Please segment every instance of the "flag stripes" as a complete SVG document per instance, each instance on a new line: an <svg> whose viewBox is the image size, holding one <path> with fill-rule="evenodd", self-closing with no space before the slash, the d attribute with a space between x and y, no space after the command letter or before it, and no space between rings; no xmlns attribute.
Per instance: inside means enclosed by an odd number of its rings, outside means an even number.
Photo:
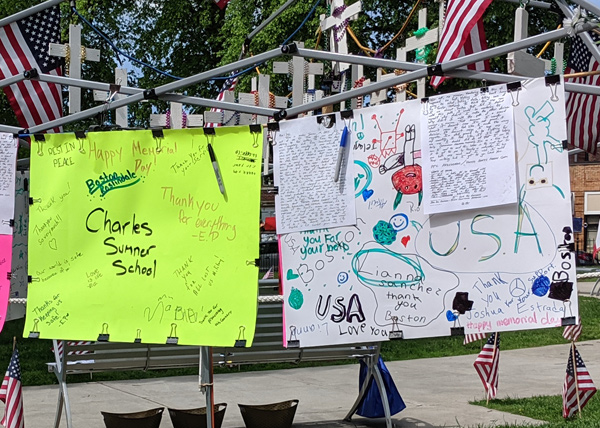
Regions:
<svg viewBox="0 0 600 428"><path fill-rule="evenodd" d="M482 19L483 14L491 2L491 0L477 0L471 1L453 0L449 0L448 3L444 24L440 38L436 62L441 63L447 62L461 56L467 55L487 49L487 45L483 25ZM485 70L489 69L489 63L485 62L478 62L467 67L473 70ZM434 87L439 86L446 78L442 76L433 76L430 83Z"/></svg>
<svg viewBox="0 0 600 428"><path fill-rule="evenodd" d="M60 41L60 14L58 6L54 6L1 28L0 29L0 79L11 77L35 68L40 72L60 76L62 60L48 55L49 43ZM5 92L21 126L25 129L62 117L62 98L60 85L50 84L33 80L26 80L4 88ZM54 132L60 132L60 128L55 128Z"/></svg>
<svg viewBox="0 0 600 428"><path fill-rule="evenodd" d="M465 334L463 342L463 346L468 344L476 341L485 339L486 336L485 333L475 333L471 334Z"/></svg>
<svg viewBox="0 0 600 428"><path fill-rule="evenodd" d="M569 142L574 146L592 154L596 153L597 145L600 135L600 96L573 92L567 94L566 111ZM596 71L600 70L600 65L583 42L579 36L573 39L565 73ZM569 80L573 83L584 84L592 86L600 86L600 75L593 75ZM594 42L600 41L600 36L592 32L590 34Z"/></svg>
<svg viewBox="0 0 600 428"><path fill-rule="evenodd" d="M6 373L0 389L0 400L5 403L5 413L0 423L6 428L24 428L24 422L23 403L21 377L21 372L18 349L15 348Z"/></svg>
<svg viewBox="0 0 600 428"><path fill-rule="evenodd" d="M572 349L569 356L564 384L562 393L563 403L563 417L567 418L571 416L580 409L582 409L596 392L596 389L592 379L579 353L574 344L572 344ZM575 355L575 364L573 361L573 355Z"/></svg>
<svg viewBox="0 0 600 428"><path fill-rule="evenodd" d="M500 342L500 338L499 333L492 333L474 363L474 366L482 382L487 393L488 398L495 398L497 392L499 374L498 373Z"/></svg>

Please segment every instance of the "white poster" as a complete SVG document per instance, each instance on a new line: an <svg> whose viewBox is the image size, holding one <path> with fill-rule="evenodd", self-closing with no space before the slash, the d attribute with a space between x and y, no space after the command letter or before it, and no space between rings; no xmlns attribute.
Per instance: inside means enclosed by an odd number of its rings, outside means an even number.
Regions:
<svg viewBox="0 0 600 428"><path fill-rule="evenodd" d="M566 137L563 86L549 87L541 79L526 83L517 95L509 96L514 108L517 155L517 203L431 215L424 214L421 145L423 136L420 125L423 108L420 101L390 104L354 111L351 140L354 158L353 182L357 219L356 226L324 229L280 235L287 346L307 346L387 340L391 337L416 338L449 335L459 330L467 333L518 330L560 326L563 317L577 316L577 299L564 301L577 294L575 276L567 151L562 149L562 142Z"/></svg>
<svg viewBox="0 0 600 428"><path fill-rule="evenodd" d="M279 190L275 198L276 210L277 233L284 233L321 228L351 225L356 223L354 199L352 189L352 179L353 169L348 167L352 162L352 154L349 147L353 131L348 127L349 123L341 119L338 115L316 117L312 116L279 123L280 129L275 136L274 151L274 181ZM339 176L336 181L336 171L339 167ZM341 144L344 135L346 147Z"/></svg>
<svg viewBox="0 0 600 428"><path fill-rule="evenodd" d="M426 215L459 210L480 208L517 202L517 195L513 112L510 95L506 92L506 85L499 85L488 88L484 91L477 89L432 97L423 105L422 128L424 208Z"/></svg>
<svg viewBox="0 0 600 428"><path fill-rule="evenodd" d="M5 235L12 235L12 228L9 223L13 219L14 213L15 175L18 144L18 139L11 134L7 133L0 133L0 234Z"/></svg>

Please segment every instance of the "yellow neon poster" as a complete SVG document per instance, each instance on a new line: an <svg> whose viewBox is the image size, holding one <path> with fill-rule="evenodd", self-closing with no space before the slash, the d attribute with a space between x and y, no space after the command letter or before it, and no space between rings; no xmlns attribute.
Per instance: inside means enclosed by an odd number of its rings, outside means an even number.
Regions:
<svg viewBox="0 0 600 428"><path fill-rule="evenodd" d="M254 261L258 258L262 136L245 127L215 129L217 135L205 135L203 130L164 130L164 138L154 138L151 131L134 131L90 133L80 140L72 134L45 135L45 141L33 141L31 160L31 196L29 240L29 274L32 278L29 290L24 336L76 340L105 340L117 342L168 343L218 346L251 345L256 321L258 271Z"/></svg>

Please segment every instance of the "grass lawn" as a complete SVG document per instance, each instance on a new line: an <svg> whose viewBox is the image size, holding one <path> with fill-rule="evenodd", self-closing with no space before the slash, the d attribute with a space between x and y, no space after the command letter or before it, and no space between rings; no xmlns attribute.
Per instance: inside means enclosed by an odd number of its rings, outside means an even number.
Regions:
<svg viewBox="0 0 600 428"><path fill-rule="evenodd" d="M600 397L595 395L590 400L583 410L581 417L576 415L566 420L562 418L562 400L561 396L539 396L528 398L520 398L516 399L510 398L491 400L487 407L498 410L549 422L541 426L545 428L559 428L563 427L574 428L585 428L600 427ZM486 407L486 400L471 403ZM503 427L514 427L518 425L504 425Z"/></svg>
<svg viewBox="0 0 600 428"><path fill-rule="evenodd" d="M50 340L22 338L24 319L6 323L0 335L0 367L7 367L12 351L12 337L17 336L21 358L22 380L24 386L53 384L57 383L54 373L48 373L46 363L53 361L52 344ZM479 352L480 344L474 343L464 346L462 337L441 337L435 338L385 342L382 347L382 357L387 361L475 354ZM502 333L502 349L507 350L566 343L562 336L562 328L544 329ZM580 297L580 314L584 327L581 340L600 339L600 299ZM154 371L111 372L94 374L93 380L119 380L184 375L198 375L198 368ZM215 368L215 374L241 370L263 370L298 367L290 364L264 364L237 368ZM90 381L90 377L86 375L70 375L69 383ZM302 367L313 365L326 365L326 363L301 363ZM347 362L357 362L351 359Z"/></svg>

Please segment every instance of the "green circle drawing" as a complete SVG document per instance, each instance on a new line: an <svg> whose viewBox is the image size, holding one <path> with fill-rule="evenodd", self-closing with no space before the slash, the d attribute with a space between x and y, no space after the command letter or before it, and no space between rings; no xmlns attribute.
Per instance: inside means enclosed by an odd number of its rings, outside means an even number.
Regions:
<svg viewBox="0 0 600 428"><path fill-rule="evenodd" d="M304 301L302 292L298 289L294 287L292 287L288 301L289 305L294 309L299 310L302 306Z"/></svg>
<svg viewBox="0 0 600 428"><path fill-rule="evenodd" d="M373 228L373 235L376 241L377 242L382 245L391 245L396 239L397 232L390 223L380 220Z"/></svg>
<svg viewBox="0 0 600 428"><path fill-rule="evenodd" d="M355 274L361 283L371 286L384 287L405 287L413 285L417 285L425 280L425 276L421 266L418 260L414 260L410 257L384 249L377 248L371 249L364 249L357 252L354 256L351 263L353 273ZM360 261L361 257L370 255L371 254L381 254L393 257L397 262L401 262L414 270L410 277L403 279L382 280L381 278L372 278L362 274L367 272L361 270L362 263Z"/></svg>

